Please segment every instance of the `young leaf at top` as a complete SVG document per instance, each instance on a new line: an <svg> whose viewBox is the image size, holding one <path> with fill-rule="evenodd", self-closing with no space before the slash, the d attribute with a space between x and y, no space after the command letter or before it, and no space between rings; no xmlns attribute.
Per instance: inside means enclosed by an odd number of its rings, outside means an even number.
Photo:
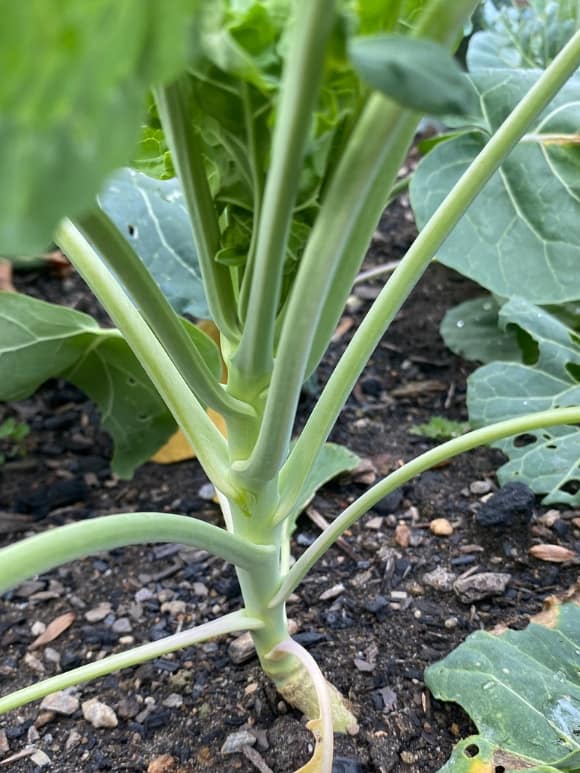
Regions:
<svg viewBox="0 0 580 773"><path fill-rule="evenodd" d="M75 215L90 206L106 175L130 160L138 139L140 122L144 114L146 92L151 83L169 80L187 63L191 41L191 22L198 0L153 0L144 4L141 0L93 0L89 3L72 0L31 0L25 4L0 0L0 71L11 75L0 80L0 169L3 183L0 192L0 254L33 254L42 250L50 243L54 227L64 215Z"/></svg>
<svg viewBox="0 0 580 773"><path fill-rule="evenodd" d="M125 341L116 330L102 328L89 316L69 308L53 305L18 294L0 293L0 400L22 399L30 395L48 378L62 378L74 384L95 401L101 412L101 422L114 440L113 470L121 477L130 478L133 471L163 445L176 428L175 422L150 380ZM184 322L193 341L218 379L221 368L219 354L213 341L194 326Z"/></svg>
<svg viewBox="0 0 580 773"><path fill-rule="evenodd" d="M499 296L520 295L537 304L559 303L580 298L580 245L577 238L580 215L580 147L578 143L580 75L576 74L566 84L486 186L438 252L437 259L464 274ZM421 161L412 179L410 189L412 204L418 224L422 227L505 118L542 74L536 70L488 70L474 72L472 79L479 93L487 130L463 134L438 145Z"/></svg>
<svg viewBox="0 0 580 773"><path fill-rule="evenodd" d="M553 316L521 298L513 298L501 308L499 318L502 328L517 328L523 362L493 362L479 369L469 378L467 399L470 421L477 427L531 412L550 408L580 405L580 336ZM503 440L494 444L509 457L509 461L498 470L499 483L515 479L524 482L537 493L546 494L543 503L565 503L571 506L580 506L580 429L574 426L556 426L528 433L524 436Z"/></svg>
<svg viewBox="0 0 580 773"><path fill-rule="evenodd" d="M471 114L475 106L475 94L468 79L446 48L432 41L397 35L381 35L354 38L349 45L350 57L360 76L373 88L382 92L403 106L419 112L435 115Z"/></svg>
<svg viewBox="0 0 580 773"><path fill-rule="evenodd" d="M169 180L154 179L127 167L115 174L99 197L99 203L149 269L158 284L176 311L181 314L188 314L208 319L209 313L191 230L191 224L183 200L183 196L179 182L176 178Z"/></svg>
<svg viewBox="0 0 580 773"><path fill-rule="evenodd" d="M450 759L438 773L491 773L495 771L535 773L577 772L580 768L580 605L576 599L561 605L555 602L544 612L534 618L524 631L504 630L497 633L477 631L442 661L428 668L425 675L425 682L437 699L456 702L465 709L478 727L479 733L462 741L456 746Z"/></svg>

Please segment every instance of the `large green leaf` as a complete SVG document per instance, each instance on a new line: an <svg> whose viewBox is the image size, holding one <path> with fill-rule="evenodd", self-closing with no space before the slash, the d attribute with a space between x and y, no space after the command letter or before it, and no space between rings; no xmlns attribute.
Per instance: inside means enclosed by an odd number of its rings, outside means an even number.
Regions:
<svg viewBox="0 0 580 773"><path fill-rule="evenodd" d="M122 0L90 0L29 0L25 3L0 0L0 167L2 182L0 193L0 254L33 254L49 244L54 227L62 216L78 213L91 204L106 175L129 160L135 148L149 84L172 78L187 62L191 41L190 22L198 0Z"/></svg>
<svg viewBox="0 0 580 773"><path fill-rule="evenodd" d="M349 45L349 53L355 67L363 79L373 88L382 92L403 106L419 112L435 115L470 114L474 108L475 94L469 81L447 49L433 41L392 34L384 34L372 36L354 38Z"/></svg>
<svg viewBox="0 0 580 773"><path fill-rule="evenodd" d="M520 298L513 298L501 309L499 320L504 329L514 325L518 330L524 362L494 362L477 370L468 380L468 409L472 425L485 425L512 417L555 407L580 405L580 336L549 313ZM524 482L537 493L545 494L544 503L566 503L573 506L580 506L580 429L574 426L553 427L531 432L522 437L500 441L496 444L511 460L499 469L498 476L501 482L515 478Z"/></svg>
<svg viewBox="0 0 580 773"><path fill-rule="evenodd" d="M60 377L76 385L98 404L103 425L114 439L113 470L122 477L130 477L137 466L145 462L169 437L175 429L175 422L143 369L117 330L103 329L89 316L69 308L54 305L18 294L0 293L0 400L22 399L30 395L48 378ZM218 379L221 367L216 347L208 337L192 325L186 323L192 339Z"/></svg>
<svg viewBox="0 0 580 773"><path fill-rule="evenodd" d="M491 295L463 302L449 310L445 315L440 327L440 332L447 346L456 354L469 360L476 360L483 363L491 362L496 360L521 361L521 353L515 332L511 330L502 330L498 325L499 304Z"/></svg>
<svg viewBox="0 0 580 773"><path fill-rule="evenodd" d="M577 142L580 122L580 75L576 74L563 88L483 190L438 252L438 259L503 297L519 294L538 304L559 303L580 298L580 243L577 238L580 215L580 146ZM541 75L537 70L489 70L474 73L473 79L478 91L487 126L486 131L463 134L438 145L422 160L411 182L411 199L419 226L423 226L485 144L491 134Z"/></svg>
<svg viewBox="0 0 580 773"><path fill-rule="evenodd" d="M204 318L210 317L192 235L191 225L178 179L164 180L155 179L127 167L114 175L98 198L103 209L132 244L134 249L146 265L176 311Z"/></svg>
<svg viewBox="0 0 580 773"><path fill-rule="evenodd" d="M524 770L528 773L578 773L580 769L580 605L574 600L562 605L554 605L536 618L522 631L505 630L496 634L479 631L470 635L467 640L443 660L427 669L425 682L436 698L458 703L467 711L477 726L479 734L466 739L457 745L441 773L514 773Z"/></svg>
<svg viewBox="0 0 580 773"><path fill-rule="evenodd" d="M488 0L484 5L483 20L486 30L478 32L471 38L467 55L467 62L470 71L485 68L525 68L546 67L553 59L573 34L576 28L577 3L575 1L533 0L533 2L498 10L493 3Z"/></svg>

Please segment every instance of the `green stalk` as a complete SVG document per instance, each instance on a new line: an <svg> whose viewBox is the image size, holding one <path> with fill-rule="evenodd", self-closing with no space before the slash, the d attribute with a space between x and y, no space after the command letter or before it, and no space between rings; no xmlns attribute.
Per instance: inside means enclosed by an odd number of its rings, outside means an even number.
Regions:
<svg viewBox="0 0 580 773"><path fill-rule="evenodd" d="M523 416L496 423L467 433L444 443L422 454L387 476L372 487L342 512L302 555L290 569L270 603L271 607L276 607L291 594L314 565L328 550L338 538L380 500L411 479L431 468L460 454L483 445L488 445L504 438L559 424L580 424L580 407L553 409Z"/></svg>
<svg viewBox="0 0 580 773"><path fill-rule="evenodd" d="M76 219L75 224L96 249L104 261L119 279L135 303L141 314L158 339L191 390L203 404L221 413L227 420L230 416L242 414L248 416L255 415L251 407L227 394L218 382L188 335L181 321L143 262L107 215L98 206L91 211Z"/></svg>
<svg viewBox="0 0 580 773"><path fill-rule="evenodd" d="M200 142L194 126L194 116L191 115L187 76L169 85L156 88L154 94L162 124L172 155L172 160L182 186L184 198L192 224L194 238L203 278L204 287L212 319L223 334L231 341L239 339L239 327L236 312L236 305L230 270L226 267L216 262L215 257L221 246L221 239L217 215L207 179Z"/></svg>
<svg viewBox="0 0 580 773"><path fill-rule="evenodd" d="M580 64L580 33L576 33L471 164L438 208L417 238L375 301L341 358L323 391L281 474L282 505L280 513L289 512L295 499L299 494L310 469L356 382L378 343L436 252L492 175L524 134L533 120L541 113Z"/></svg>
<svg viewBox="0 0 580 773"><path fill-rule="evenodd" d="M177 369L157 339L120 286L83 235L69 220L63 220L57 229L55 240L72 262L105 308L123 335L191 444L208 476L220 490L235 495L230 483L228 454L226 442L188 387Z"/></svg>
<svg viewBox="0 0 580 773"><path fill-rule="evenodd" d="M246 570L252 569L256 563L268 560L274 552L274 548L266 545L255 545L218 527L195 518L167 513L144 512L108 515L77 523L56 528L21 541L0 550L0 594L25 580L73 560L98 552L131 545L158 542L185 544L204 549Z"/></svg>
<svg viewBox="0 0 580 773"><path fill-rule="evenodd" d="M352 133L324 200L300 264L284 320L270 389L258 438L249 460L239 462L234 468L240 476L257 482L268 479L278 472L285 459L302 384L316 366L329 342L379 217L387 203L390 189L413 137L419 117L377 94L372 94ZM431 0L414 34L428 37L448 45L453 42L461 25L477 4L477 0L460 0L449 10L444 0Z"/></svg>
<svg viewBox="0 0 580 773"><path fill-rule="evenodd" d="M233 359L229 385L235 394L251 392L256 395L267 385L273 365L274 349L274 333L289 232L302 169L302 165L323 72L327 42L334 19L334 0L301 0L295 13L289 54L285 66L280 92L280 101L273 137L270 169L267 176L259 222L248 306L251 312L247 315L239 348Z"/></svg>
<svg viewBox="0 0 580 773"><path fill-rule="evenodd" d="M215 620L121 653L115 654L44 680L0 698L0 715L50 694L147 661L216 637L245 630L256 630L262 625L260 621L248 616L245 610L239 610Z"/></svg>

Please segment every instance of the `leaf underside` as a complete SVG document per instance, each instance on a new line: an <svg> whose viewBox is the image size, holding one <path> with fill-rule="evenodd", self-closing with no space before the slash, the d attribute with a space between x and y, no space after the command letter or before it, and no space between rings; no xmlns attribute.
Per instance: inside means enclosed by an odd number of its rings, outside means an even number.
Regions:
<svg viewBox="0 0 580 773"><path fill-rule="evenodd" d="M470 635L466 641L440 662L427 669L425 682L436 698L457 703L467 711L477 726L479 733L460 742L440 773L514 773L524 770L528 773L578 773L580 769L580 605L577 599L564 604L554 603L523 631L505 630L497 634L480 631Z"/></svg>

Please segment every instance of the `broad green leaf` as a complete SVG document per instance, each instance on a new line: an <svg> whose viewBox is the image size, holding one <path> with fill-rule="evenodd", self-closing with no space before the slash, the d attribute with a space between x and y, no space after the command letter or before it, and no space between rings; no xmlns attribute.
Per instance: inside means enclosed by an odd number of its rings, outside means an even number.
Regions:
<svg viewBox="0 0 580 773"><path fill-rule="evenodd" d="M577 237L580 217L580 145L578 141L578 128L580 124L580 75L576 74L564 87L485 187L436 255L440 261L468 276L495 294L506 298L517 293L538 304L559 303L580 298L580 244ZM411 182L410 191L417 222L422 227L486 143L490 135L541 75L538 71L489 70L475 73L473 78L487 123L487 131L462 135L436 146L421 162Z"/></svg>
<svg viewBox="0 0 580 773"><path fill-rule="evenodd" d="M502 330L498 325L499 304L491 295L464 302L450 309L445 315L440 327L440 333L449 349L461 357L486 363L494 361L521 361L521 352L517 342L516 333L512 330Z"/></svg>
<svg viewBox="0 0 580 773"><path fill-rule="evenodd" d="M469 424L466 422L460 422L440 416L432 416L428 423L414 425L409 431L410 434L421 436L436 440L447 440L461 435L469 429Z"/></svg>
<svg viewBox="0 0 580 773"><path fill-rule="evenodd" d="M355 67L363 79L373 88L382 92L403 106L419 112L437 115L469 114L474 110L475 95L471 84L448 50L433 41L402 36L386 34L354 38L349 44L349 53Z"/></svg>
<svg viewBox="0 0 580 773"><path fill-rule="evenodd" d="M57 306L17 294L0 293L0 400L13 400L28 397L48 378L63 378L83 390L100 408L102 425L112 436L114 443L113 470L122 477L130 477L137 466L145 462L175 431L176 424L151 382L125 341L116 330L102 329L90 316L65 307ZM218 378L221 367L216 347L206 335L186 322L193 340Z"/></svg>
<svg viewBox="0 0 580 773"><path fill-rule="evenodd" d="M50 244L53 228L64 215L75 215L90 206L106 175L130 160L135 148L144 111L147 90L151 83L171 79L188 61L191 38L190 22L198 0L151 0L145 4L142 0L90 0L29 0L25 3L0 0L0 72L0 170L3 184L0 193L0 254L33 254Z"/></svg>
<svg viewBox="0 0 580 773"><path fill-rule="evenodd" d="M193 239L190 222L178 179L164 180L154 179L127 167L112 177L99 197L100 205L128 240L148 268L176 311L208 319L209 313Z"/></svg>
<svg viewBox="0 0 580 773"><path fill-rule="evenodd" d="M326 483L342 473L356 468L360 461L359 457L344 446L333 443L325 443L304 485L296 506L289 519L291 532L294 528L296 519L313 498L316 492Z"/></svg>
<svg viewBox="0 0 580 773"><path fill-rule="evenodd" d="M524 344L524 364L515 362L494 362L479 369L469 378L467 399L470 420L476 427L528 413L557 407L580 405L580 336L550 314L520 298L513 298L500 311L500 323L504 328L515 327L519 330L520 341ZM572 506L580 506L580 427L562 426L533 431L521 437L500 441L496 444L510 459L498 472L499 482L516 479L524 482L537 493L545 494L544 503L565 503Z"/></svg>
<svg viewBox="0 0 580 773"><path fill-rule="evenodd" d="M486 2L483 17L485 30L476 33L470 40L467 56L468 67L471 72L485 68L546 68L574 33L576 28L577 3L573 0L571 2L550 0L534 0L533 2L502 9L498 11L492 2Z"/></svg>
<svg viewBox="0 0 580 773"><path fill-rule="evenodd" d="M580 764L580 606L577 598L563 605L555 604L532 620L526 629L521 631L505 630L495 633L477 631L442 661L428 668L424 680L437 699L456 702L465 709L477 726L479 733L460 742L440 773L515 773L524 770L528 773L579 773Z"/></svg>

